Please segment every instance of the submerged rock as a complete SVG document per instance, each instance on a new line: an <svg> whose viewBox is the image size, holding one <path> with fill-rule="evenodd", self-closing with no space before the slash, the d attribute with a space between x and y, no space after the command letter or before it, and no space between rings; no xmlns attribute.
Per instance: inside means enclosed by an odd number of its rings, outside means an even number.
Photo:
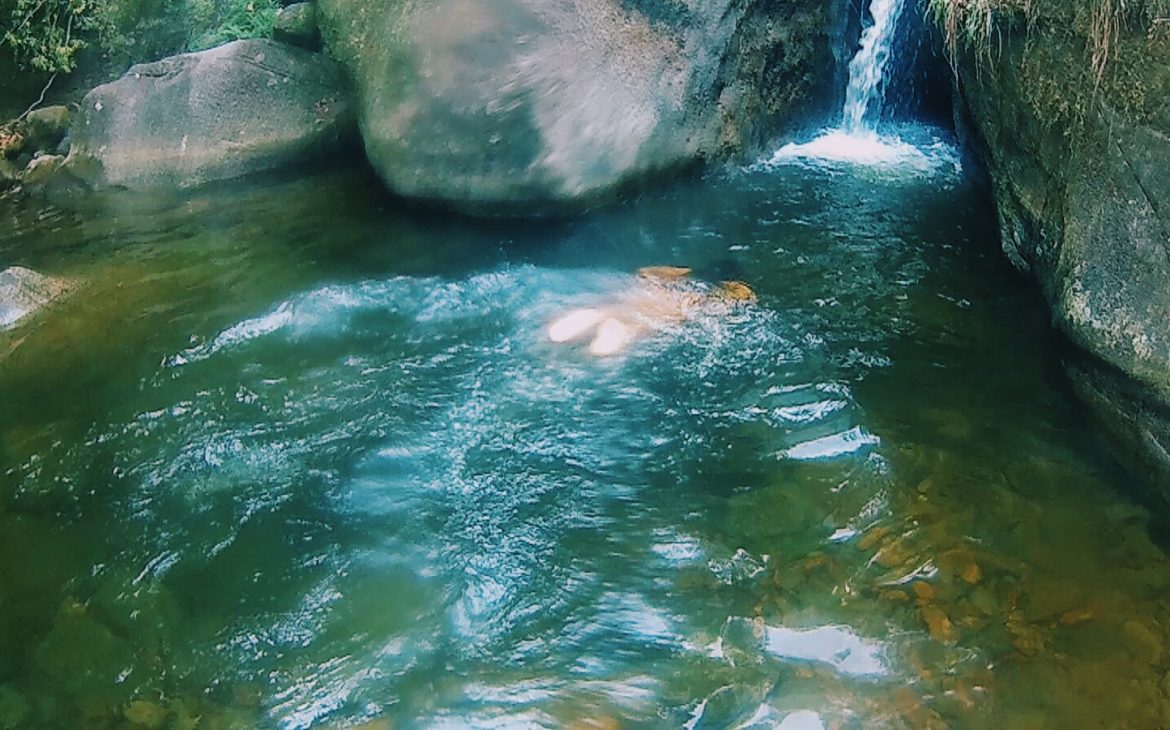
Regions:
<svg viewBox="0 0 1170 730"><path fill-rule="evenodd" d="M355 126L341 71L328 57L268 40L244 40L198 53L186 54L132 67L121 79L94 89L86 97L70 136L72 144L67 166L75 175L92 184L144 189L157 187L182 188L297 164L337 149L354 136Z"/></svg>
<svg viewBox="0 0 1170 730"><path fill-rule="evenodd" d="M14 266L0 271L0 331L13 327L23 319L44 307L68 291L68 284L62 280L42 275L25 267Z"/></svg>
<svg viewBox="0 0 1170 730"><path fill-rule="evenodd" d="M124 708L123 714L126 720L137 727L153 729L163 727L168 717L168 710L157 702L139 699L131 702Z"/></svg>
<svg viewBox="0 0 1170 730"><path fill-rule="evenodd" d="M992 64L975 46L960 51L958 61L961 96L975 141L991 172L1005 250L1013 262L1038 281L1051 307L1054 323L1079 345L1140 385L1153 411L1170 407L1170 202L1170 68L1170 27L1136 11L1108 38L1097 38L1070 7L1056 3L1038 6L1040 17L1016 23L1005 17L996 32L998 51ZM1161 476L1170 487L1169 467Z"/></svg>
<svg viewBox="0 0 1170 730"><path fill-rule="evenodd" d="M409 3L371 3L364 0L319 0L318 13L327 46L352 75L360 101L359 115L368 158L390 188L401 195L450 203L466 209L495 214L528 214L602 196L625 182L651 172L741 151L809 112L825 110L835 71L835 4L801 0L781 4L764 1L596 0L569 3L556 0L427 0Z"/></svg>

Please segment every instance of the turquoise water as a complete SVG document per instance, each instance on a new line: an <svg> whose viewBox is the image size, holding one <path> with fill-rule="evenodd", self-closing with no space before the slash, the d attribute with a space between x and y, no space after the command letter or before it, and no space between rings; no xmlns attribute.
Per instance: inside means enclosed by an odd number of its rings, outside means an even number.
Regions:
<svg viewBox="0 0 1170 730"><path fill-rule="evenodd" d="M1151 521L1063 382L1060 341L1048 330L1042 303L1001 259L990 202L952 163L856 167L795 158L713 173L566 221L476 222L433 211L405 210L358 171L235 186L168 200L99 196L68 212L30 200L0 199L0 260L76 281L74 295L0 339L0 728L453 727L698 728L1159 727L1165 719L1167 556L1151 537ZM547 325L575 308L615 306L647 284L635 272L648 264L692 267L686 291L704 303L655 320L617 356L595 358L582 343L550 343ZM711 296L722 279L747 282L759 299L730 305Z"/></svg>

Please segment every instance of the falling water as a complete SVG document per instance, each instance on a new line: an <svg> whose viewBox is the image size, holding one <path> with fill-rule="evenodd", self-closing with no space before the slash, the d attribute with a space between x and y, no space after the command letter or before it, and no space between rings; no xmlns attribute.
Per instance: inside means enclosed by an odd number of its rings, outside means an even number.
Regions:
<svg viewBox="0 0 1170 730"><path fill-rule="evenodd" d="M884 126L880 134L878 128L887 82L886 73L905 0L872 0L868 9L873 21L865 26L860 39L860 46L849 65L849 78L840 126L821 130L809 140L789 142L759 164L765 167L794 164L816 167L864 167L883 175L944 175L956 179L961 173L961 160L952 138L944 131L924 124L911 122Z"/></svg>
<svg viewBox="0 0 1170 730"><path fill-rule="evenodd" d="M868 125L866 119L876 120L880 115L884 92L885 68L890 57L897 24L903 8L904 0L872 0L870 11L873 21L862 33L859 49L849 65L849 79L843 111L842 129L850 134L873 133L872 120Z"/></svg>

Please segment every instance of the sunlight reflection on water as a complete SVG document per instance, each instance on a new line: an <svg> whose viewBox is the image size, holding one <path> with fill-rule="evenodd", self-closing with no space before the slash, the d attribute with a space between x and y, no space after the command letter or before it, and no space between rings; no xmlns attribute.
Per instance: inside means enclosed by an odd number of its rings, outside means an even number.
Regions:
<svg viewBox="0 0 1170 730"><path fill-rule="evenodd" d="M841 163L782 163L686 184L571 221L530 227L456 224L439 215L416 221L376 203L337 217L343 195L314 180L288 182L249 201L231 198L135 221L124 250L95 245L84 279L95 292L47 316L0 369L0 473L15 486L0 493L1 630L0 697L27 700L29 727L121 725L130 702L145 701L177 727L197 715L207 727L438 727L591 726L728 728L1001 727L1039 707L1063 725L1159 727L1163 676L1165 555L1149 538L1146 512L1112 491L1118 480L1098 462L1093 432L1051 378L1044 317L999 263L992 213L979 193L940 173L891 174ZM741 277L760 295L758 303L652 328L611 359L548 341L548 325L565 312L621 298L642 265L693 264L700 285ZM88 234L84 224L37 240L73 251Z"/></svg>

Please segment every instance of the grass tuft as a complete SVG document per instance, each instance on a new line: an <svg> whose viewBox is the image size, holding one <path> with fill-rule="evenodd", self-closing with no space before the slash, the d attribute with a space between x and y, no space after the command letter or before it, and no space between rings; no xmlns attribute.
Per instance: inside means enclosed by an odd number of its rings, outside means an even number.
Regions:
<svg viewBox="0 0 1170 730"><path fill-rule="evenodd" d="M947 49L953 60L960 51L968 51L982 57L991 58L999 34L1008 28L1024 26L1030 36L1038 24L1054 20L1073 29L1085 37L1088 54L1088 63L1097 82L1101 81L1114 58L1119 40L1124 34L1139 28L1151 34L1160 26L1170 24L1170 0L928 0L928 12L935 25L942 31Z"/></svg>

